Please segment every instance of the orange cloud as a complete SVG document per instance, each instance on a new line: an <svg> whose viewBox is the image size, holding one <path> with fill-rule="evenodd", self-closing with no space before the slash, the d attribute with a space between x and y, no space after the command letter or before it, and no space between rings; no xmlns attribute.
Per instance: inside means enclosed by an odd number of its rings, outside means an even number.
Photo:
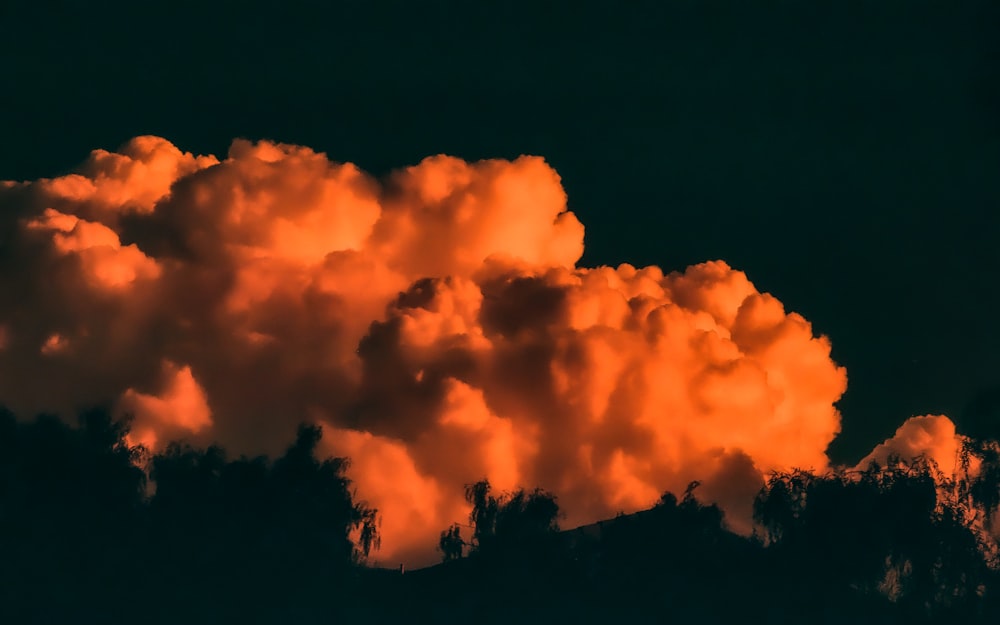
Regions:
<svg viewBox="0 0 1000 625"><path fill-rule="evenodd" d="M179 437L192 433L197 433L212 425L211 413L204 390L195 379L189 366L180 367L170 362L164 362L160 388L157 394L146 394L130 388L123 393L118 403L119 410L134 415L132 434L136 441L155 449L158 443L171 437Z"/></svg>
<svg viewBox="0 0 1000 625"><path fill-rule="evenodd" d="M180 178L219 162L212 156L196 156L182 152L165 139L152 136L140 136L129 141L117 152L95 149L78 172L58 178L38 181L37 185L43 193L57 203L65 202L88 213L92 211L108 216L121 211L150 212L157 201L169 194L171 185Z"/></svg>
<svg viewBox="0 0 1000 625"><path fill-rule="evenodd" d="M225 158L186 154L161 138L139 137L117 152L96 151L77 173L60 178L0 186L0 201L16 218L10 264L0 265L0 289L24 295L0 301L0 399L20 414L73 411L77 406L110 399L137 415L135 437L153 447L180 435L199 443L218 439L235 453L279 452L303 419L324 423L329 453L348 455L359 494L383 513L383 561L428 562L440 529L466 517L463 485L487 476L499 489L538 486L557 493L568 526L648 506L667 488L679 493L694 478L703 481L702 495L723 504L735 529L747 531L752 494L767 470L827 466L826 447L840 429L835 403L846 389L846 372L831 360L829 340L815 336L808 321L757 289L745 274L718 260L669 274L656 267L577 267L583 251L583 227L570 210L557 173L539 157L469 162L446 156L433 156L380 180L303 146L237 140Z"/></svg>
<svg viewBox="0 0 1000 625"><path fill-rule="evenodd" d="M363 497L381 512L379 530L385 548L373 557L392 566L399 562L428 562L432 557L440 529L458 519L467 517L468 509L460 495L445 492L435 478L424 473L418 468L407 446L397 441L364 432L324 428L324 445L331 455L351 458L351 472L361 483Z"/></svg>
<svg viewBox="0 0 1000 625"><path fill-rule="evenodd" d="M24 225L28 230L40 231L49 236L54 253L64 258L71 257L80 264L81 275L86 281L99 287L112 289L125 287L137 279L155 278L159 273L159 266L134 245L122 246L118 234L110 228L102 224L88 221L47 208L40 217L29 221Z"/></svg>
<svg viewBox="0 0 1000 625"><path fill-rule="evenodd" d="M857 464L857 469L866 469L874 460L884 467L891 455L897 457L905 462L922 455L934 461L945 475L955 476L961 468L960 457L964 437L957 433L954 423L947 417L942 415L912 416L898 428L893 436L877 446Z"/></svg>

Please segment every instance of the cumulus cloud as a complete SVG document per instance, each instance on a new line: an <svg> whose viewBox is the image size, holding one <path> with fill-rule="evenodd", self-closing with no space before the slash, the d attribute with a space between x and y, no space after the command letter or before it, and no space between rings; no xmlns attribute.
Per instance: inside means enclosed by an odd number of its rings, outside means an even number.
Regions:
<svg viewBox="0 0 1000 625"><path fill-rule="evenodd" d="M139 443L151 449L157 448L160 444L181 438L188 433L198 433L211 425L211 413L204 390L193 377L190 366L180 367L170 362L164 362L159 394L148 394L129 388L122 395L118 407L122 412L133 415L135 419L130 435Z"/></svg>
<svg viewBox="0 0 1000 625"><path fill-rule="evenodd" d="M666 489L680 491L694 478L703 481L702 495L723 504L735 529L749 530L749 503L767 471L798 467L827 468L826 447L840 429L836 402L846 388L846 372L831 360L829 340L814 335L809 322L754 286L745 274L717 260L668 274L656 267L580 267L584 228L570 210L557 173L540 157L468 162L448 156L433 156L380 180L303 146L235 140L226 159L185 153L161 138L138 137L116 152L95 151L78 172L64 177L0 185L1 219L13 233L0 258L0 289L19 295L0 302L0 400L20 414L73 411L78 406L111 400L136 415L136 438L154 447L181 435L199 443L216 439L237 453L277 452L303 419L324 425L328 453L349 456L358 493L384 515L382 560L429 561L438 531L467 514L462 485L486 477L500 489L538 486L557 493L567 526L649 506Z"/></svg>
<svg viewBox="0 0 1000 625"><path fill-rule="evenodd" d="M874 461L885 467L891 456L906 461L919 456L924 456L935 462L940 470L947 476L956 476L961 469L960 455L965 438L956 432L955 424L946 416L940 415L912 416L898 428L893 436L875 447L872 452L860 461L856 468L865 469Z"/></svg>

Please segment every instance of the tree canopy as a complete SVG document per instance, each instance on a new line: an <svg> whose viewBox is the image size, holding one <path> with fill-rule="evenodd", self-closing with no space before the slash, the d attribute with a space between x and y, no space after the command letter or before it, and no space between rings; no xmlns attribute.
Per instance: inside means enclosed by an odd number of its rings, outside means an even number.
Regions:
<svg viewBox="0 0 1000 625"><path fill-rule="evenodd" d="M927 458L893 458L858 471L838 470L820 474L801 470L773 473L753 504L756 533L748 537L731 533L721 508L700 498L696 481L678 496L667 491L648 509L564 531L556 495L540 489L497 492L486 479L467 485L468 523L455 523L440 532L442 566L404 573L369 567L367 557L379 545L379 513L356 498L346 473L350 459L319 456L322 429L303 424L280 457L232 457L219 445L202 448L175 441L156 454L128 442L130 419L114 419L106 408L83 411L73 426L49 415L21 421L0 410L0 622L134 622L241 623L394 621L437 622L662 622L994 622L1000 614L997 544L991 532L1000 498L1000 444L990 439L970 439L963 448L958 475L946 475Z"/></svg>

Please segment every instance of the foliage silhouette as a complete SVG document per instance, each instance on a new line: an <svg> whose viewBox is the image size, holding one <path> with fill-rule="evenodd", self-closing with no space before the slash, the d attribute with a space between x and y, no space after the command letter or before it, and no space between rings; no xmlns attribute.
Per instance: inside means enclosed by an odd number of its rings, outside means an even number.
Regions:
<svg viewBox="0 0 1000 625"><path fill-rule="evenodd" d="M982 590L989 577L988 548L967 504L969 497L962 483L944 476L929 458L919 457L906 462L892 457L884 468L876 463L859 472L838 471L818 476L801 470L774 474L755 501L754 514L771 546L769 554L778 568L795 571L798 585L822 586L839 593L854 589L869 593L883 593L912 615L968 617L980 611Z"/></svg>
<svg viewBox="0 0 1000 625"><path fill-rule="evenodd" d="M605 622L612 621L729 623L734 622L974 623L998 620L997 547L990 533L1000 499L1000 445L989 439L969 439L962 451L959 475L947 475L926 458L891 458L886 465L818 474L800 470L773 474L754 502L756 533L748 538L730 533L720 507L699 500L697 481L677 497L667 492L649 509L563 532L556 497L540 489L495 493L486 479L466 488L472 534L466 542L457 523L440 533L441 566L405 573L369 567L366 557L378 547L378 513L357 500L345 475L349 460L318 457L321 429L304 425L281 456L229 458L223 448L173 443L156 455L128 442L130 419L112 419L107 409L82 411L75 428L49 415L22 422L0 409L0 622L135 622L168 623L395 622Z"/></svg>
<svg viewBox="0 0 1000 625"><path fill-rule="evenodd" d="M458 559L462 557L464 548L466 544L461 535L461 529L458 524L454 524L441 532L439 542L438 548L442 555L442 559L446 562Z"/></svg>
<svg viewBox="0 0 1000 625"><path fill-rule="evenodd" d="M273 463L262 457L230 460L218 445L200 449L174 442L156 456L128 443L130 419L113 420L106 409L83 411L76 429L48 415L21 423L5 410L0 415L0 622L133 622L136 611L148 622L213 622L224 614L238 615L241 622L277 622L320 591L331 603L326 612L343 610L358 566L378 543L377 511L353 500L344 459L316 459L320 429L302 425L292 446Z"/></svg>
<svg viewBox="0 0 1000 625"><path fill-rule="evenodd" d="M473 526L471 553L491 555L515 550L524 551L539 547L549 538L559 532L559 510L555 495L539 489L527 493L524 489L495 496L487 479L466 486L466 500L472 507L469 519Z"/></svg>

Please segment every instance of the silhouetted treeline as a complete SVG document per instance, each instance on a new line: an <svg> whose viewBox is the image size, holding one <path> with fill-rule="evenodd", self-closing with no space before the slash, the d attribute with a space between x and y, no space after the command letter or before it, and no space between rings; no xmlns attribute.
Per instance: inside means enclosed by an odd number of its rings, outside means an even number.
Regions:
<svg viewBox="0 0 1000 625"><path fill-rule="evenodd" d="M985 516L978 514L965 484L957 483L940 474L929 460L918 458L906 464L897 460L884 468L875 464L860 473L837 472L819 477L803 471L774 475L756 501L755 513L772 545L767 554L772 568L797 571L794 581L801 591L818 584L841 593L883 594L910 616L930 615L964 623L982 613L991 578L991 542L978 524Z"/></svg>
<svg viewBox="0 0 1000 625"><path fill-rule="evenodd" d="M442 566L415 574L411 587L425 598L412 604L428 606L426 616L440 623L448 620L437 607L453 600L465 615L476 611L476 606L491 605L490 610L479 614L490 622L618 622L629 619L642 622L757 623L965 623L997 621L1000 590L995 541L989 531L1000 495L1000 456L996 442L972 442L962 452L962 477L946 476L924 456L905 461L892 457L887 466L872 464L864 471L837 471L819 475L802 470L773 475L754 503L756 531L750 538L728 532L721 509L697 501L697 482L691 484L680 500L667 492L652 509L560 533L554 521L559 515L554 496L537 491L536 512L509 503L526 501L525 491L493 496L487 481L471 485L466 497L473 506L467 543L458 524L441 533ZM497 520L503 511L523 519L510 525L532 528L528 542L498 550L482 548L503 541ZM457 563L455 545L470 546L468 557Z"/></svg>
<svg viewBox="0 0 1000 625"><path fill-rule="evenodd" d="M755 534L747 538L728 532L722 510L698 500L697 482L678 497L666 492L651 509L563 531L557 497L540 489L497 493L486 480L468 485L469 519L444 529L440 537L441 565L407 573L366 567L364 555L378 544L376 511L357 501L344 474L348 460L317 458L320 429L303 425L280 458L229 458L220 446L199 449L175 442L155 456L128 443L128 421L115 421L106 410L84 412L74 428L50 416L19 423L9 412L0 413L0 623L334 623L338 622L551 623L661 622L666 623L986 623L1000 619L996 544L989 531L1000 499L1000 447L993 441L970 441L963 450L960 477L943 475L927 458L891 459L887 466L822 474L801 471L773 474L754 502Z"/></svg>
<svg viewBox="0 0 1000 625"><path fill-rule="evenodd" d="M175 443L153 457L127 443L128 421L113 421L105 410L84 413L77 428L49 416L21 423L5 411L0 418L0 622L102 623L123 622L186 623L329 622L353 593L359 560L378 542L375 511L353 500L344 459L318 460L315 451L321 435L319 428L302 426L286 452L272 462L265 457L229 459L220 447L201 449ZM350 536L355 530L360 536L356 547ZM328 602L319 610L318 598Z"/></svg>

